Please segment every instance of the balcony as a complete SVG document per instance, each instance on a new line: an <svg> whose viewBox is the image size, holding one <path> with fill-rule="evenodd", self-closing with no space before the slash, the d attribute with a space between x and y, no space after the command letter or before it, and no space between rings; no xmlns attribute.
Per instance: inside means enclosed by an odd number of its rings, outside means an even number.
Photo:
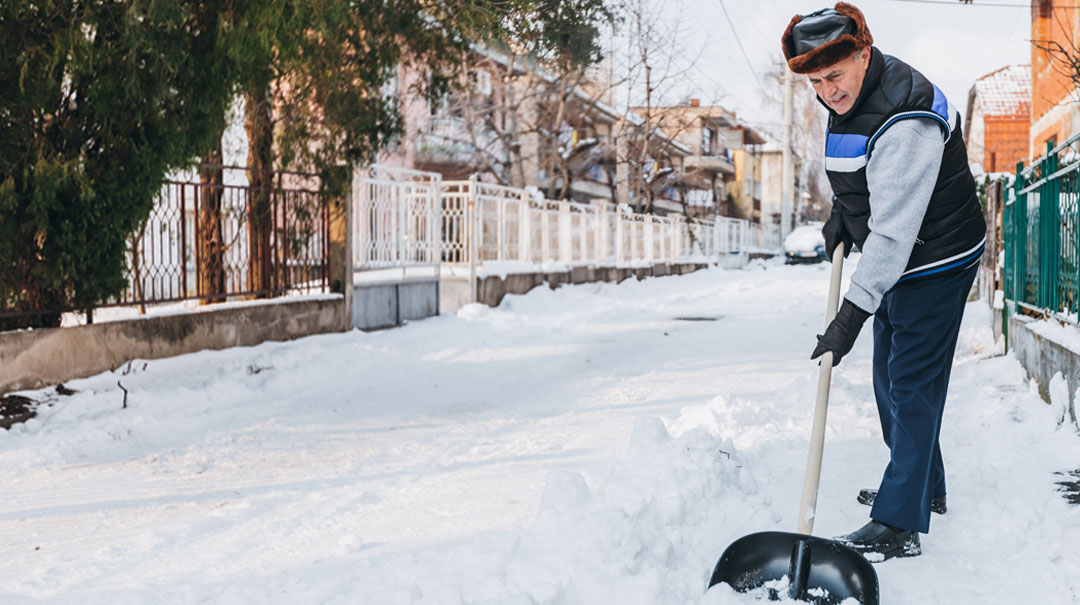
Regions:
<svg viewBox="0 0 1080 605"><path fill-rule="evenodd" d="M419 168L434 169L448 165L465 166L478 164L478 154L486 153L500 158L504 152L502 144L496 139L495 134L483 126L470 124L461 118L451 117L436 117L431 119L424 129L418 135L416 141L416 161Z"/></svg>
<svg viewBox="0 0 1080 605"><path fill-rule="evenodd" d="M721 174L734 175L735 171L734 165L730 159L724 155L699 155L695 156L689 156L684 159L684 166L687 171L694 170L698 170L716 174Z"/></svg>

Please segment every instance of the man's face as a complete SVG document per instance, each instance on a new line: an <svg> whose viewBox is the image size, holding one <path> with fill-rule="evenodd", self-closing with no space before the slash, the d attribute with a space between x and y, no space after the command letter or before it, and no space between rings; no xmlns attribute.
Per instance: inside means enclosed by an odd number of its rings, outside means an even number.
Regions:
<svg viewBox="0 0 1080 605"><path fill-rule="evenodd" d="M843 115L851 109L858 97L867 69L869 53L865 48L842 60L821 70L807 74L815 92L826 104L830 108L838 114Z"/></svg>

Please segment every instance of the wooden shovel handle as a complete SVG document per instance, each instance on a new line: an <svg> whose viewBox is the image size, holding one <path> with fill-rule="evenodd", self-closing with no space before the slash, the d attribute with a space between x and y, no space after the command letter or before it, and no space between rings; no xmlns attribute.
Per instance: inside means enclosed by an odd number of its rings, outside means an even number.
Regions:
<svg viewBox="0 0 1080 605"><path fill-rule="evenodd" d="M812 534L814 522L823 451L828 402L833 364L833 352L827 350L820 359L820 369L814 418L810 447L799 511L797 531L803 534ZM838 308L844 256L844 244L842 241L833 252L832 267L826 314L826 327L834 319Z"/></svg>

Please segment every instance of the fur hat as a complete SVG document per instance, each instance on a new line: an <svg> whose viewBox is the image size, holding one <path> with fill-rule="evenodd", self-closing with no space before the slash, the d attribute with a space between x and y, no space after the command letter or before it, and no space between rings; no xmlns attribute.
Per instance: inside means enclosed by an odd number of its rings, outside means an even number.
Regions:
<svg viewBox="0 0 1080 605"><path fill-rule="evenodd" d="M823 9L808 15L794 15L782 37L782 48L790 69L795 73L804 74L821 70L846 58L858 50L873 45L873 40L863 15L858 8L845 2L838 2L833 9Z"/></svg>

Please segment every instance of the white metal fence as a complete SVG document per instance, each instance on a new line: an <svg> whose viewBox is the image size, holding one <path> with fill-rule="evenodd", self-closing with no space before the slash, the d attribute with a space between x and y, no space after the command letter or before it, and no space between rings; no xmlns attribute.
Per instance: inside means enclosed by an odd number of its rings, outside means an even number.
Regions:
<svg viewBox="0 0 1080 605"><path fill-rule="evenodd" d="M750 251L777 249L766 232L742 219L720 218L710 220L636 213L624 204L615 210L605 203L589 204L548 200L537 189L520 189L472 180L443 182L439 174L372 166L358 169L353 180L353 255L355 270L421 267L438 267L440 263L478 268L488 263L512 262L530 266L637 265L695 260L714 262L721 257L744 256Z"/></svg>
<svg viewBox="0 0 1080 605"><path fill-rule="evenodd" d="M436 267L440 264L441 174L388 168L375 165L359 168L354 175L352 201L353 262L356 270L417 267Z"/></svg>
<svg viewBox="0 0 1080 605"><path fill-rule="evenodd" d="M779 226L766 226L759 224L749 224L749 233L747 241L747 246L750 251L757 252L770 252L775 253L781 250L782 247Z"/></svg>
<svg viewBox="0 0 1080 605"><path fill-rule="evenodd" d="M534 265L556 263L561 265L654 263L742 254L748 250L750 233L748 221L721 217L716 220L687 219L681 216L661 216L634 213L625 205L614 211L605 204L594 205L547 200L538 192L472 181L447 181L443 183L443 217L442 232L443 258L448 263L478 265L493 261L518 261Z"/></svg>

